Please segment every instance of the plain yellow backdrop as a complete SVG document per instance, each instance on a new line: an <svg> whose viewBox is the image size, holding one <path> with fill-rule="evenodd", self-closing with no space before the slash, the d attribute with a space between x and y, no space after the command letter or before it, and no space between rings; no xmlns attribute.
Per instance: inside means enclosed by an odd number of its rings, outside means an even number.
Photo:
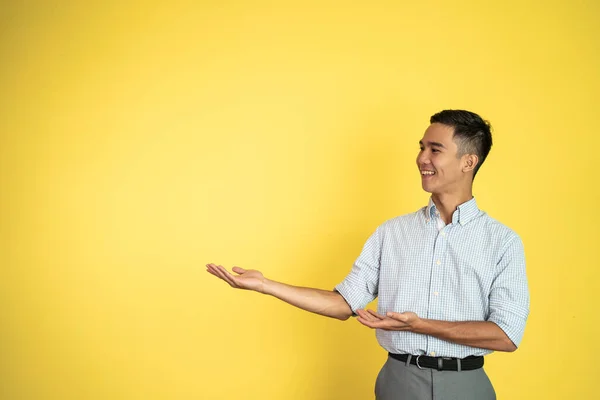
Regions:
<svg viewBox="0 0 600 400"><path fill-rule="evenodd" d="M479 207L520 234L525 245L532 304L524 339L517 353L489 355L485 364L500 399L590 399L597 365L598 218L598 130L600 79L600 4L596 1L479 1L398 2L296 1L117 2L53 1L2 2L0 17L0 394L1 400L132 399L372 399L375 378L386 356L371 331L354 320L341 322L305 313L266 296L233 290L204 271L206 262L259 269L274 280L330 289L347 274L367 237L386 219L414 211L427 203L414 161L430 115L444 108L464 108L480 113L494 125L494 146L474 185Z"/></svg>

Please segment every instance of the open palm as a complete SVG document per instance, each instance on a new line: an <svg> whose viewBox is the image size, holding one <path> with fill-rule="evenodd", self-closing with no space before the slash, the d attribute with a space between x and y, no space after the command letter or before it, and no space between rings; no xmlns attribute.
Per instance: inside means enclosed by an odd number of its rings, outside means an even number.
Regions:
<svg viewBox="0 0 600 400"><path fill-rule="evenodd" d="M207 272L227 282L231 287L240 289L253 290L263 293L264 282L265 278L261 272L256 270L248 270L238 267L232 267L232 271L238 275L234 275L222 266L213 264L207 264Z"/></svg>

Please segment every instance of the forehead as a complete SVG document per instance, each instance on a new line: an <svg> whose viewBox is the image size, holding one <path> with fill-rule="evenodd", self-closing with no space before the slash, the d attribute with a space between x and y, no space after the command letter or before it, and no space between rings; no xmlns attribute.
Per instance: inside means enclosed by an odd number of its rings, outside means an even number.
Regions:
<svg viewBox="0 0 600 400"><path fill-rule="evenodd" d="M432 123L426 130L421 141L424 145L430 142L435 142L443 144L443 145L448 148L457 147L453 140L454 128L450 126L438 123Z"/></svg>

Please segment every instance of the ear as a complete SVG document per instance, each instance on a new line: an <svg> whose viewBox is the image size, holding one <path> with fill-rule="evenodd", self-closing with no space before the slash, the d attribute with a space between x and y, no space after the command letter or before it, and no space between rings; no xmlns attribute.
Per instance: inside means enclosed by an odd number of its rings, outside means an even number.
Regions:
<svg viewBox="0 0 600 400"><path fill-rule="evenodd" d="M474 170L478 163L478 156L474 154L465 154L463 157L463 166L462 171L465 172L473 171Z"/></svg>

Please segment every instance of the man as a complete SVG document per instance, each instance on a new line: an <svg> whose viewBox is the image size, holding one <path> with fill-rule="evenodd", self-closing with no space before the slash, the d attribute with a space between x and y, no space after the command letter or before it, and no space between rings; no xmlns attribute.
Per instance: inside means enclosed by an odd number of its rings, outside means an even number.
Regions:
<svg viewBox="0 0 600 400"><path fill-rule="evenodd" d="M490 125L475 113L462 110L445 110L430 117L430 124L420 142L420 151L416 161L421 176L423 189L432 194L428 205L416 212L392 219L379 226L367 241L348 276L332 291L292 286L267 279L258 271L234 267L235 276L219 265L207 264L207 271L237 288L248 289L271 295L295 306L314 313L344 320L355 314L360 323L375 330L379 344L390 353L377 378L375 389L377 400L409 399L495 399L495 392L483 368L483 356L494 351L513 352L520 343L529 311L529 298L522 242L516 233L493 219L479 209L472 194L473 179L488 155L492 142ZM362 309L378 295L378 312Z"/></svg>

